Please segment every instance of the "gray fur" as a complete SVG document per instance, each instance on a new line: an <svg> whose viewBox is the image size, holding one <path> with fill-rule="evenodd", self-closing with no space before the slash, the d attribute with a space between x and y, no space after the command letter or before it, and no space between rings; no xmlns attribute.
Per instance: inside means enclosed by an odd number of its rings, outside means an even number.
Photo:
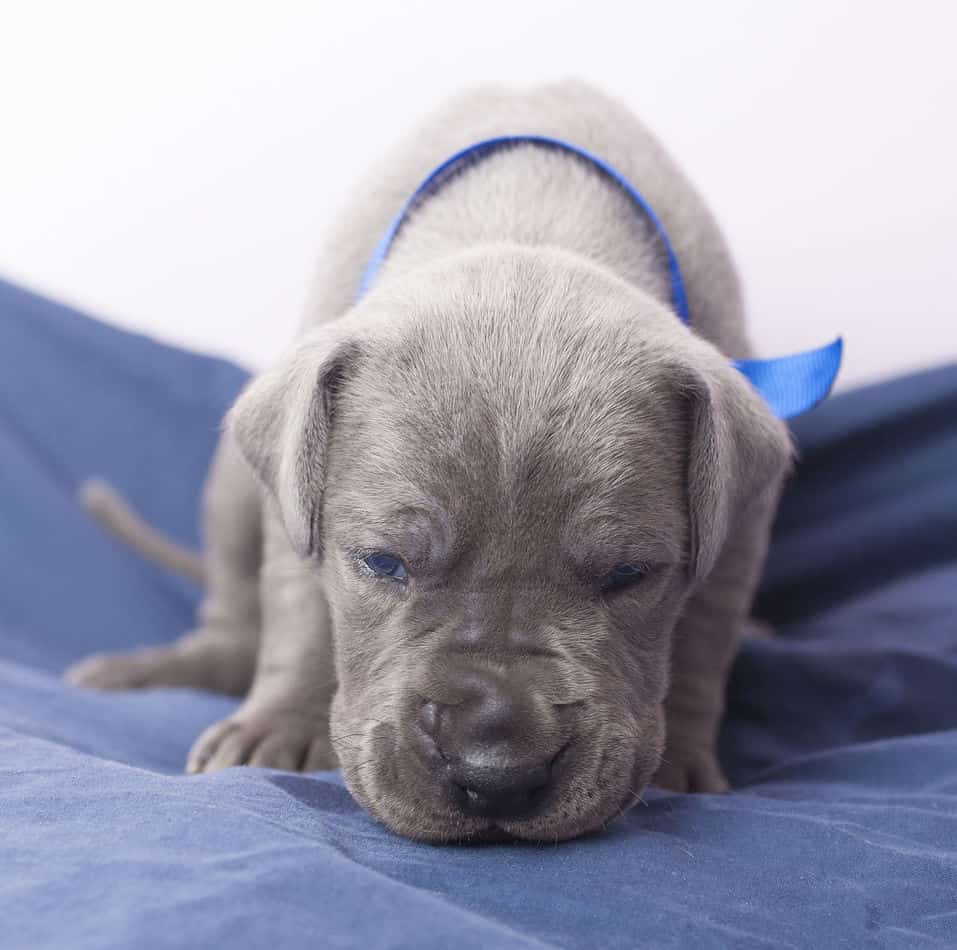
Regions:
<svg viewBox="0 0 957 950"><path fill-rule="evenodd" d="M331 233L303 330L286 357L252 383L236 402L208 490L206 567L209 589L198 632L184 642L205 651L200 679L213 687L254 683L239 712L200 737L189 759L192 772L246 763L305 769L339 764L355 797L397 832L431 841L504 832L523 838L557 840L599 828L632 803L651 780L678 790L717 791L727 787L714 753L726 675L757 584L779 488L791 458L788 434L728 359L750 356L736 277L722 237L701 201L659 145L626 109L579 82L530 89L480 88L457 98L407 138L364 183ZM512 768L547 753L562 756L562 770L548 805L529 817L492 821L458 811L437 789L415 726L425 697L451 709L465 701L471 682L495 683L516 697L522 726L483 750L483 763ZM606 158L639 187L666 225L681 261L694 323L692 333L673 315L664 261L649 224L617 187L573 156L526 145L499 152L454 177L406 223L371 294L354 303L362 268L390 220L424 174L447 155L480 138L509 132L563 137ZM185 681L181 645L139 661L128 685ZM408 587L368 575L359 555L378 548L401 553L412 575ZM595 589L595 578L621 561L646 564L650 571L640 585L607 597ZM129 657L89 660L74 679L93 685L122 686Z"/></svg>

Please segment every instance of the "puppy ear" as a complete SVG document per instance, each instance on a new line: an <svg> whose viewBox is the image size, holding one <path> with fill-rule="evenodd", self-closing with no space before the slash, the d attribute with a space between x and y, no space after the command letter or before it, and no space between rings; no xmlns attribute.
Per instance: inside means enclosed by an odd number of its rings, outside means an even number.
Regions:
<svg viewBox="0 0 957 950"><path fill-rule="evenodd" d="M293 351L276 365L254 379L241 394L227 416L226 424L247 461L276 500L290 541L300 556L321 556L320 521L327 460L327 449L333 418L337 390L359 356L359 341L344 333L336 323L316 329L301 339Z"/></svg>
<svg viewBox="0 0 957 950"><path fill-rule="evenodd" d="M776 488L790 467L794 452L788 428L773 415L759 394L735 368L721 359L708 361L710 366L686 372L682 381L685 395L690 402L691 434L688 480L691 529L691 570L696 579L702 580L710 573L737 518L745 515L748 506Z"/></svg>

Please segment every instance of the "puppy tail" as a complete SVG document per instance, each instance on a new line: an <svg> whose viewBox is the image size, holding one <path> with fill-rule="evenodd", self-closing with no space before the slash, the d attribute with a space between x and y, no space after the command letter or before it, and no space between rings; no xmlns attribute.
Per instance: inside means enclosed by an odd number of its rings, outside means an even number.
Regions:
<svg viewBox="0 0 957 950"><path fill-rule="evenodd" d="M117 538L149 560L153 561L173 572L205 585L206 577L205 567L201 555L176 543L145 522L118 493L103 481L92 479L82 484L79 494L80 502L96 521Z"/></svg>

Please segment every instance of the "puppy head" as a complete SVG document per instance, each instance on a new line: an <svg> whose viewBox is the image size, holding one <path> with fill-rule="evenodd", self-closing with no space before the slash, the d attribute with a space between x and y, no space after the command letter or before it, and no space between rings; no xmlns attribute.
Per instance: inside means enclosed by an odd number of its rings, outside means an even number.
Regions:
<svg viewBox="0 0 957 950"><path fill-rule="evenodd" d="M683 601L713 565L742 506L776 482L789 461L788 435L748 384L715 349L689 333L664 306L606 273L559 252L505 249L467 253L383 286L339 322L313 331L285 362L253 383L234 408L230 423L245 454L278 502L291 542L323 577L333 619L338 686L332 713L332 734L346 781L357 799L396 831L423 840L507 835L554 841L601 827L630 804L655 773L661 756L671 635Z"/></svg>

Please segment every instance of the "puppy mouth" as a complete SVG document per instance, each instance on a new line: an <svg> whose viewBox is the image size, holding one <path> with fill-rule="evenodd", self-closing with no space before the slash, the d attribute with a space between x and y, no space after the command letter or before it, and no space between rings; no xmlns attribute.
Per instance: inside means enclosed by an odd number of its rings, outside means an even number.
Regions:
<svg viewBox="0 0 957 950"><path fill-rule="evenodd" d="M476 807L475 801L465 802L448 779L449 760L434 743L423 744L424 736L381 721L368 735L366 747L378 749L372 760L361 755L356 763L343 756L343 773L352 794L373 816L401 835L432 843L487 844L520 841L558 842L603 829L640 800L634 789L647 770L641 763L647 758L636 744L603 729L568 737L548 760L549 784L513 810Z"/></svg>

